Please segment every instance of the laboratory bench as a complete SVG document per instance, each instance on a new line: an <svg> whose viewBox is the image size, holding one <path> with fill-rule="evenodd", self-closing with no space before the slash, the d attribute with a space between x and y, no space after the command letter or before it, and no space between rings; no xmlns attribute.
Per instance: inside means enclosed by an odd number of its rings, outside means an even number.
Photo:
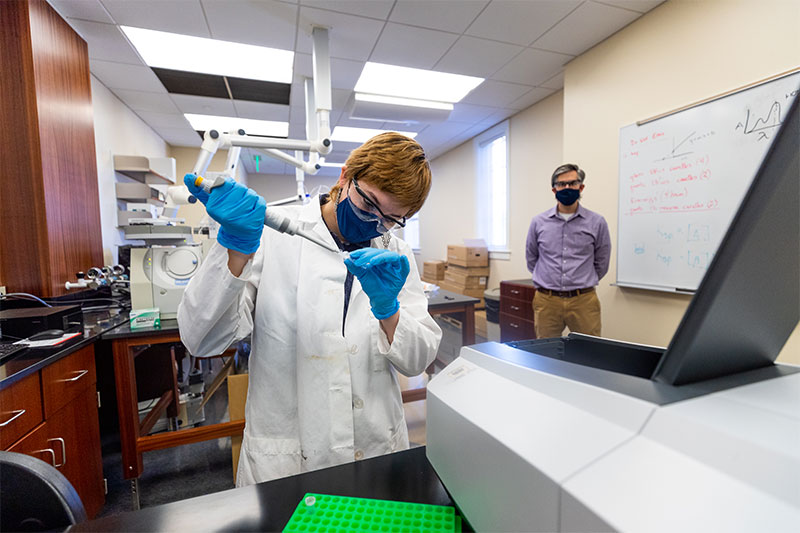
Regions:
<svg viewBox="0 0 800 533"><path fill-rule="evenodd" d="M22 452L44 459L60 469L77 488L91 517L101 508L104 501L97 406L101 403L98 389L108 389L111 383L98 382L95 364L95 345L103 356L110 351L113 359L113 391L104 397L115 395L124 478L130 480L134 510L139 508L138 480L143 470L142 453L207 440L242 434L245 422L241 419L173 431L150 434L153 426L165 414L176 430L180 394L177 382L177 351L182 349L177 320L163 319L159 328L130 329L127 313L114 310L84 313L84 335L54 347L29 349L15 355L0 366L0 437L3 449ZM139 416L135 360L147 347L165 344L158 377L163 381L156 404L142 421ZM479 299L440 290L428 296L430 314L450 314L462 320L462 345L475 344L474 307ZM403 391L403 402L422 400L427 396L424 388ZM77 469L78 461L65 462L64 458L82 456L77 443L87 448L85 469ZM63 435L65 428L79 428L85 435L67 439ZM434 361L426 371L429 375L442 365ZM97 364L108 365L106 358L102 357ZM57 411L63 416L50 419ZM44 425L50 432L40 431Z"/></svg>
<svg viewBox="0 0 800 533"><path fill-rule="evenodd" d="M71 527L70 532L111 531L282 531L305 494L312 493L448 506L456 506L427 459L425 446L412 449L257 484L115 515L81 523ZM472 531L462 516L462 531Z"/></svg>

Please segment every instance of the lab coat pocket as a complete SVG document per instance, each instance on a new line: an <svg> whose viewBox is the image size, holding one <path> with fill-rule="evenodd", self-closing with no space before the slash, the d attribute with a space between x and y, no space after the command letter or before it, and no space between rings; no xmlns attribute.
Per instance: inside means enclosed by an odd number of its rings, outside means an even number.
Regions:
<svg viewBox="0 0 800 533"><path fill-rule="evenodd" d="M405 419L401 419L397 426L391 430L390 440L391 452L405 450L409 448L409 442L407 426Z"/></svg>
<svg viewBox="0 0 800 533"><path fill-rule="evenodd" d="M275 439L244 436L237 478L237 486L243 486L296 474L301 472L302 460L300 442L296 439Z"/></svg>

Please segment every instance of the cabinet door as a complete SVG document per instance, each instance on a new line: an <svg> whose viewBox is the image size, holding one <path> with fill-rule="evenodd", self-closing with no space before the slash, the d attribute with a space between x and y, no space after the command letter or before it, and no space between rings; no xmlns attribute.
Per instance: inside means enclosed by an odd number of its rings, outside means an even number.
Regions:
<svg viewBox="0 0 800 533"><path fill-rule="evenodd" d="M511 341L535 339L536 337L533 321L521 319L516 316L500 313L501 342L507 342Z"/></svg>
<svg viewBox="0 0 800 533"><path fill-rule="evenodd" d="M89 518L95 517L104 504L104 489L96 394L93 388L86 390L43 423L11 447L10 451L26 454L40 459L54 466L69 480L80 496Z"/></svg>

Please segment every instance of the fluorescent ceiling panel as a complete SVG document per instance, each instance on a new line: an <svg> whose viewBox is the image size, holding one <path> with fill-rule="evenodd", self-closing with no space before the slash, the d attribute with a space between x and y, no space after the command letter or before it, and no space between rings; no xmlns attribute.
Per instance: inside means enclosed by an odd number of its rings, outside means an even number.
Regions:
<svg viewBox="0 0 800 533"><path fill-rule="evenodd" d="M463 98L473 89L483 82L484 78L390 65L371 62L367 62L355 87L356 92L432 101L453 103L458 102Z"/></svg>
<svg viewBox="0 0 800 533"><path fill-rule="evenodd" d="M356 101L362 101L376 103L381 103L391 105L421 107L442 110L453 111L453 104L449 103L398 97L359 93L355 93L354 97Z"/></svg>
<svg viewBox="0 0 800 533"><path fill-rule="evenodd" d="M292 83L294 52L258 46L125 26L120 26L147 65L160 68L283 83Z"/></svg>
<svg viewBox="0 0 800 533"><path fill-rule="evenodd" d="M270 121L221 116L203 115L186 113L185 116L195 130L202 131L207 131L213 129L224 132L235 132L239 129L244 129L246 134L277 137L288 137L289 122Z"/></svg>
<svg viewBox="0 0 800 533"><path fill-rule="evenodd" d="M331 139L335 141L359 143L363 143L375 136L379 134L394 130L373 129L352 127L338 126L332 131ZM417 136L417 132L410 132L398 131L396 132L413 139Z"/></svg>

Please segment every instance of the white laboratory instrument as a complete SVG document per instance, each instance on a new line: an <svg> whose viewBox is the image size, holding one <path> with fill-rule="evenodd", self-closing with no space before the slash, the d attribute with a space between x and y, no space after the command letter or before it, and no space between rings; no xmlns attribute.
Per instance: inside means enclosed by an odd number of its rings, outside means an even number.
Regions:
<svg viewBox="0 0 800 533"><path fill-rule="evenodd" d="M542 531L709 532L797 531L800 520L800 366L773 363L800 320L800 128L800 112L796 98L667 349L574 334L562 338L483 344L462 348L459 357L432 380L427 387L427 457L470 525L477 531Z"/></svg>
<svg viewBox="0 0 800 533"><path fill-rule="evenodd" d="M178 305L191 278L198 270L202 261L202 247L198 244L176 246L154 246L131 249L131 305L134 310L156 307L160 309L162 319L176 318Z"/></svg>

